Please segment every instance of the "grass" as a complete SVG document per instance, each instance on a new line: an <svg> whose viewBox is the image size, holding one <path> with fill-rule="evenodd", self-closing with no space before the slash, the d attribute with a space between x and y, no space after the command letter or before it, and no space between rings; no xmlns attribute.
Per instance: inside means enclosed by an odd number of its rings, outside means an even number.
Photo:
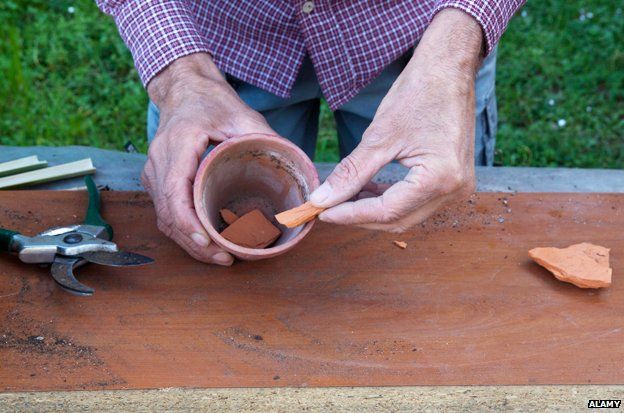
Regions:
<svg viewBox="0 0 624 413"><path fill-rule="evenodd" d="M522 14L514 18L500 45L498 67L499 134L496 163L504 165L624 168L624 12L618 2L607 0L545 0L529 2ZM77 144L119 149L130 139L140 150L145 151L145 110L147 99L132 65L131 56L120 39L111 19L101 14L92 0L6 0L0 3L0 107L0 145L62 145ZM325 105L321 112L321 123L316 160L333 161L338 159L336 134L331 113Z"/></svg>
<svg viewBox="0 0 624 413"><path fill-rule="evenodd" d="M497 88L500 118L497 161L505 165L523 165L624 168L624 17L621 2L605 1L551 1L529 2L523 14L514 19L501 44Z"/></svg>

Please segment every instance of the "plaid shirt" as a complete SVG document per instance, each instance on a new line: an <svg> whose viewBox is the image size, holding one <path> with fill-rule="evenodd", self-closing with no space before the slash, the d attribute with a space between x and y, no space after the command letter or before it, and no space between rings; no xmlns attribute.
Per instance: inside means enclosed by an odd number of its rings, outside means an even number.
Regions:
<svg viewBox="0 0 624 413"><path fill-rule="evenodd" d="M377 0L250 0L244 1L212 0L97 0L99 7L105 12L113 16L123 39L132 53L137 70L144 85L175 59L196 52L209 52L220 70L281 97L288 97L306 52L313 63L321 89L331 108L336 109L353 97L390 63L416 44L434 15L442 9L450 7L461 9L475 18L480 24L485 35L487 53L494 48L513 14L525 0Z"/></svg>

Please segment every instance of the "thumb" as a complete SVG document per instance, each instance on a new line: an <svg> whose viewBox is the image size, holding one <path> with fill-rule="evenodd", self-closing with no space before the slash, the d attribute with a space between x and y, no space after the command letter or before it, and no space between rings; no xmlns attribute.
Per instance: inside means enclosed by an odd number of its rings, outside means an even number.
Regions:
<svg viewBox="0 0 624 413"><path fill-rule="evenodd" d="M383 148L378 147L374 148L370 147L364 141L353 150L350 155L346 157L340 162L322 185L311 194L310 200L314 205L319 207L328 208L348 200L358 193L374 176L382 167L390 161Z"/></svg>
<svg viewBox="0 0 624 413"><path fill-rule="evenodd" d="M235 130L238 135L242 135L252 133L262 133L274 135L279 135L268 123L262 114L254 111L249 111L242 118L238 120Z"/></svg>

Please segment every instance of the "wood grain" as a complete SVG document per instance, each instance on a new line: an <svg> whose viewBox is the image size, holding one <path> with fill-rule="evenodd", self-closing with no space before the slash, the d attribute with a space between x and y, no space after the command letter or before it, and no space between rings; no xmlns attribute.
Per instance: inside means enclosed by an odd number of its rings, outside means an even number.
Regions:
<svg viewBox="0 0 624 413"><path fill-rule="evenodd" d="M120 247L156 258L157 265L128 269L118 269L89 265L76 271L80 280L97 289L94 298L73 297L57 288L45 268L22 264L13 256L0 255L0 391L191 387L453 385L558 384L624 384L624 260L624 195L546 194L482 194L429 220L426 224L401 237L409 246L405 251L392 245L396 235L319 224L298 247L286 255L265 261L239 262L230 268L211 267L194 261L157 231L152 205L144 193L103 193L104 216L113 224ZM586 240L612 249L613 285L603 291L584 290L560 282L528 258L527 251L534 246L565 246ZM50 226L74 223L80 220L87 202L85 192L22 192L0 192L0 225L31 235Z"/></svg>

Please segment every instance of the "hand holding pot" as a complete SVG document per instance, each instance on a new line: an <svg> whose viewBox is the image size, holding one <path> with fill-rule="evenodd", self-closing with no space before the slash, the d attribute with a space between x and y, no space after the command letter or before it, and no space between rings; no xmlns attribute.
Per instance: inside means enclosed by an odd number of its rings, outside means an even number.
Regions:
<svg viewBox="0 0 624 413"><path fill-rule="evenodd" d="M148 159L142 174L142 183L152 198L156 209L159 229L183 248L196 259L208 263L231 265L233 257L212 242L199 220L193 204L192 185L201 157L209 145L209 141L220 142L230 137L251 133L264 133L275 134L261 115L248 107L228 84L207 54L199 53L177 59L148 84L148 94L160 111L160 123L154 140L149 148Z"/></svg>
<svg viewBox="0 0 624 413"><path fill-rule="evenodd" d="M438 13L425 33L411 60L381 103L371 124L364 134L361 144L338 165L322 186L310 196L314 206L329 208L320 215L321 220L338 224L351 224L373 229L402 232L421 222L444 204L472 193L475 186L473 153L474 147L475 115L474 81L480 60L482 40L480 25L470 16L458 10L447 9ZM395 159L410 169L406 177L379 196L346 202L360 191L382 167Z"/></svg>

